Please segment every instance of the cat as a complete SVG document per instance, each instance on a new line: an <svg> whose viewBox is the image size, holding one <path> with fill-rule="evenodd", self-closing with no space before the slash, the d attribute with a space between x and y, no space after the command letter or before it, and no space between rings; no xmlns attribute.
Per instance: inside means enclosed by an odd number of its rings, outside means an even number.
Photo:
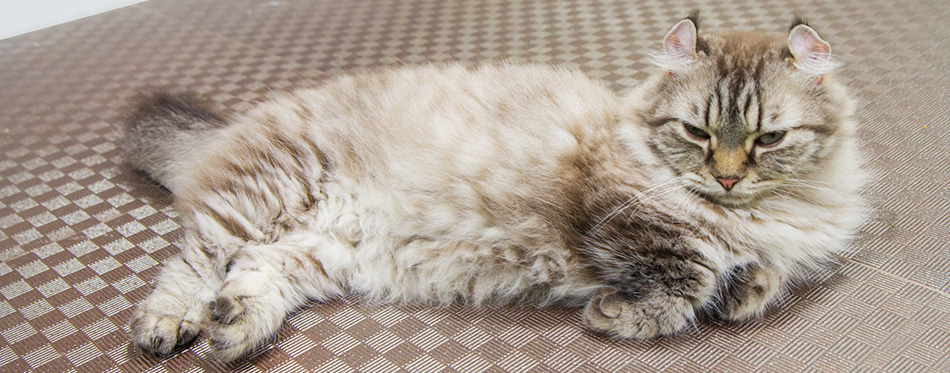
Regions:
<svg viewBox="0 0 950 373"><path fill-rule="evenodd" d="M789 283L839 251L866 215L859 192L864 180L851 98L834 76L830 46L807 23L796 19L787 35L774 36L750 32L699 33L695 12L672 27L654 59L662 71L621 96L579 72L557 67L501 63L467 66L452 64L393 68L335 77L319 87L278 94L238 117L220 115L196 97L158 93L143 99L131 113L123 146L130 162L173 192L184 232L180 255L165 262L151 295L139 304L130 321L133 343L149 354L168 355L190 343L205 328L213 356L226 364L245 357L273 339L288 314L299 307L352 293L376 302L562 305L582 307L582 320L590 330L621 338L649 338L679 332L706 311L734 321L755 320Z"/></svg>

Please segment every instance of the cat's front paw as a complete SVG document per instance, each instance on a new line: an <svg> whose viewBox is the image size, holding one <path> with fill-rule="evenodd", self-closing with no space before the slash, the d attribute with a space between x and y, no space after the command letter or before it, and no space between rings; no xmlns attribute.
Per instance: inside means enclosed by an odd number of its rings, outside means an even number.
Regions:
<svg viewBox="0 0 950 373"><path fill-rule="evenodd" d="M146 304L138 308L133 315L130 322L133 343L143 351L154 356L164 357L181 348L187 347L197 336L201 328L200 323L195 320L185 320L184 316L164 313L160 310L152 309Z"/></svg>
<svg viewBox="0 0 950 373"><path fill-rule="evenodd" d="M774 268L752 264L736 269L733 273L730 282L722 293L718 312L721 318L727 320L735 322L744 322L761 317L770 303L780 295L785 283L785 276Z"/></svg>
<svg viewBox="0 0 950 373"><path fill-rule="evenodd" d="M585 308L583 312L584 323L593 330L614 336L626 338L647 339L662 335L672 334L682 329L694 316L695 312L691 303L682 298L666 296L636 300L630 300L615 292L607 292L594 297Z"/></svg>

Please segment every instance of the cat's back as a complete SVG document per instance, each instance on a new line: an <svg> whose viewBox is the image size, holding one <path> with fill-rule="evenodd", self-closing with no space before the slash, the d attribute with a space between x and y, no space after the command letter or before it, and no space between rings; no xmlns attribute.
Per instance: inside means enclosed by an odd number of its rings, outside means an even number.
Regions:
<svg viewBox="0 0 950 373"><path fill-rule="evenodd" d="M373 171L410 172L401 168L420 162L433 166L433 159L440 159L464 173L472 174L494 162L540 161L560 152L571 151L580 139L592 132L601 131L612 119L618 97L603 85L576 71L540 65L497 64L468 67L460 65L430 65L381 70L338 77L321 87L296 91L292 95L309 110L310 118L306 122L314 136L325 141L322 145L344 166L351 161L354 170L384 164L386 168Z"/></svg>
<svg viewBox="0 0 950 373"><path fill-rule="evenodd" d="M380 70L337 77L320 87L298 90L263 105L248 115L259 118L273 112L298 117L294 121L281 120L291 126L299 126L330 159L338 176L351 179L355 184L380 183L390 190L433 191L461 182L482 185L486 190L503 189L510 191L556 174L565 159L608 139L615 123L619 98L614 92L580 72L555 67L538 65L497 64L472 67L452 64L417 66Z"/></svg>

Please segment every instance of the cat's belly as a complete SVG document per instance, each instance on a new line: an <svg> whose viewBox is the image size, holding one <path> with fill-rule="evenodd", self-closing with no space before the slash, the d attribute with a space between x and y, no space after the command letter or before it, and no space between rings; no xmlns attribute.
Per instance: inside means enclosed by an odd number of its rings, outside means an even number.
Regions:
<svg viewBox="0 0 950 373"><path fill-rule="evenodd" d="M425 214L411 214L397 208L365 185L358 189L329 183L325 187L327 198L319 203L315 214L308 216L308 227L296 234L311 244L315 255L323 264L329 276L354 293L374 300L443 303L462 301L473 303L518 303L539 304L558 303L580 305L598 286L581 273L577 256L556 237L549 237L545 240L516 234L504 228L474 225L471 217L455 216L455 220L433 225Z"/></svg>

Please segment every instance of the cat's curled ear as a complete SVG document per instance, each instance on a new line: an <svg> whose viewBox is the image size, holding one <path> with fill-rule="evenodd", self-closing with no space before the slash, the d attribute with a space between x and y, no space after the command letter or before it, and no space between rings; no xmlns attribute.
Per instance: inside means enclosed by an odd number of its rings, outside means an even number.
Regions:
<svg viewBox="0 0 950 373"><path fill-rule="evenodd" d="M664 39L664 49L663 53L653 55L655 64L671 73L685 68L695 62L698 57L697 51L698 37L698 29L697 25L698 13L694 12L688 17L678 22L666 35Z"/></svg>
<svg viewBox="0 0 950 373"><path fill-rule="evenodd" d="M664 49L668 58L679 61L689 62L696 58L697 28L692 19L683 19L676 24L667 34L664 39Z"/></svg>
<svg viewBox="0 0 950 373"><path fill-rule="evenodd" d="M823 40L814 29L802 21L797 19L791 29L787 38L787 47L793 59L793 65L800 71L813 75L822 75L830 72L839 65L831 59L831 45Z"/></svg>

